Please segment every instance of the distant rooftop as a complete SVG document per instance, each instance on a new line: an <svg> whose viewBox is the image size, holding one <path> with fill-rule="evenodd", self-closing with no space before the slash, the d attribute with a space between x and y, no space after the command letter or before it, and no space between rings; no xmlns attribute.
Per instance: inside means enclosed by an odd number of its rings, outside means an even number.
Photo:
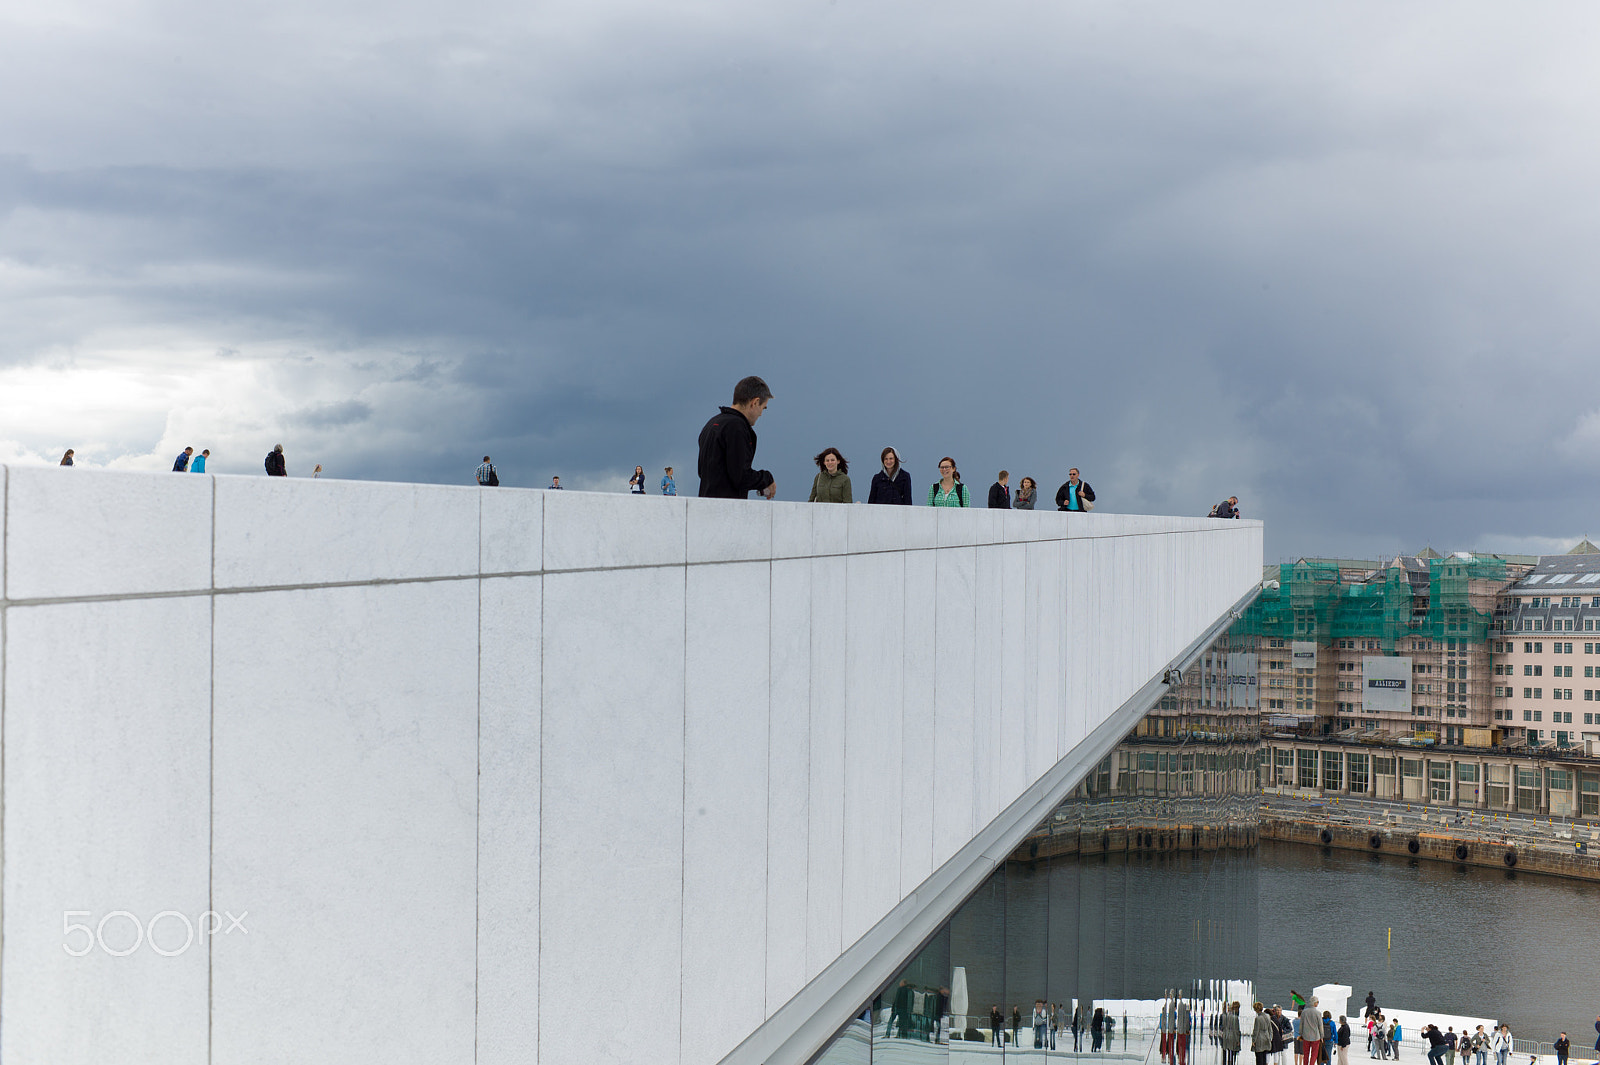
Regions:
<svg viewBox="0 0 1600 1065"><path fill-rule="evenodd" d="M1588 586L1596 591L1600 589L1600 571L1600 552L1542 556L1533 570L1514 586L1511 591L1538 590L1554 587Z"/></svg>

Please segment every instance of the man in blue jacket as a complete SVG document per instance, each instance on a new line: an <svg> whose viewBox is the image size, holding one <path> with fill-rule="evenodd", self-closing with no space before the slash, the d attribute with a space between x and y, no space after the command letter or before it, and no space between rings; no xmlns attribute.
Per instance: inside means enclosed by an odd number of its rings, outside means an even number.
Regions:
<svg viewBox="0 0 1600 1065"><path fill-rule="evenodd" d="M747 499L749 491L757 491L770 500L775 494L775 480L769 471L751 469L758 441L752 426L765 411L773 395L761 377L751 376L740 380L735 388L732 406L724 407L706 423L699 437L698 471L701 481L698 496L703 497Z"/></svg>
<svg viewBox="0 0 1600 1065"><path fill-rule="evenodd" d="M176 458L172 470L174 472L187 472L190 458L193 454L194 449L191 447L186 447Z"/></svg>

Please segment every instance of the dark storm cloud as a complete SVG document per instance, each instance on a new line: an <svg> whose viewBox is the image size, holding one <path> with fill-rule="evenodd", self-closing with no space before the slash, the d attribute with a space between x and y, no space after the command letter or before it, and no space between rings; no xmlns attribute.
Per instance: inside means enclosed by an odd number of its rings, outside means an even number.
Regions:
<svg viewBox="0 0 1600 1065"><path fill-rule="evenodd" d="M1595 79L1566 15L1531 20L1485 7L1298 13L1240 4L1197 15L1126 5L1081 8L794 5L755 11L709 4L681 10L474 5L457 12L255 9L189 21L180 7L155 7L133 36L182 59L143 66L115 39L46 26L15 36L0 79L54 101L0 118L13 154L0 160L0 359L13 366L80 366L104 350L191 378L233 367L213 412L188 403L184 432L231 431L252 458L282 432L311 455L337 454L341 475L457 481L489 450L508 483L622 487L634 464L692 470L694 433L743 373L763 373L779 397L760 426L762 455L787 498L805 497L815 452L838 445L866 479L883 444L894 442L923 486L945 453L980 490L1002 465L1051 489L1078 464L1112 510L1197 513L1228 493L1269 522L1268 556L1497 545L1512 537L1577 535L1590 508L1579 491L1600 435L1593 389L1596 157L1567 131L1586 123ZM166 444L133 433L114 446L161 455ZM187 336L202 361L175 355Z"/></svg>

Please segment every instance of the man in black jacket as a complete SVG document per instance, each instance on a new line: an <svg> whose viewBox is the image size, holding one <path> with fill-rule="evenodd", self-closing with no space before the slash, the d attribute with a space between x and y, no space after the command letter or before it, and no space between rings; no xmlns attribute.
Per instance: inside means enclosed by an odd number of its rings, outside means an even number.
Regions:
<svg viewBox="0 0 1600 1065"><path fill-rule="evenodd" d="M1069 472L1069 479L1058 490L1054 497L1059 511L1082 511L1090 509L1085 503L1092 504L1096 498L1095 492L1087 482L1080 479L1080 471L1073 467Z"/></svg>
<svg viewBox="0 0 1600 1065"><path fill-rule="evenodd" d="M1008 483L1008 471L1002 470L998 475L997 481L991 486L988 496L988 509L1011 509L1011 504Z"/></svg>
<svg viewBox="0 0 1600 1065"><path fill-rule="evenodd" d="M274 447L273 451L268 453L265 460L265 468L268 476L286 476L286 464L282 446L279 444Z"/></svg>
<svg viewBox="0 0 1600 1065"><path fill-rule="evenodd" d="M705 497L745 499L750 491L758 491L769 499L775 496L775 480L769 471L751 469L758 441L752 426L764 412L773 394L761 377L751 376L737 382L731 407L721 407L718 414L710 419L699 436L698 470L701 481L698 496Z"/></svg>

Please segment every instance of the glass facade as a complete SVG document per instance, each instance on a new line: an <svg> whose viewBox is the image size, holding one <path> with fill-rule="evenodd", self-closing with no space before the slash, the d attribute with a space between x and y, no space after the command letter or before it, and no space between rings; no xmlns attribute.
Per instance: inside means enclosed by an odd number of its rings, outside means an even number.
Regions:
<svg viewBox="0 0 1600 1065"><path fill-rule="evenodd" d="M1047 1062L1085 1055L1189 1063L1228 1023L1223 1014L1229 1002L1239 1001L1248 1044L1259 910L1256 819L1258 779L1275 771L1293 778L1308 772L1313 787L1327 766L1263 763L1254 655L1223 637L1188 670L1175 690L1156 704L1120 746L1090 770L1084 779L834 1039L814 1061L834 1065L991 1058Z"/></svg>

